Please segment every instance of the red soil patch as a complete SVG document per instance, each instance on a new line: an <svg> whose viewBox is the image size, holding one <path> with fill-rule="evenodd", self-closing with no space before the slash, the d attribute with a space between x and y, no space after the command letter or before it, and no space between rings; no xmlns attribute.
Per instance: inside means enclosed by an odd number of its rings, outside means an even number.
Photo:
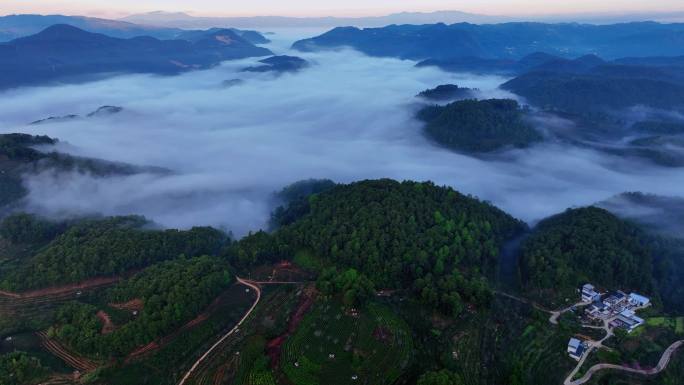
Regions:
<svg viewBox="0 0 684 385"><path fill-rule="evenodd" d="M67 293L73 291L90 289L113 284L119 281L121 277L101 277L99 278L95 278L75 284L41 289L37 290L20 293L16 293L4 291L0 291L0 295L12 298L22 299L29 298L35 298L48 296Z"/></svg>
<svg viewBox="0 0 684 385"><path fill-rule="evenodd" d="M112 321L111 320L110 316L105 312L101 310L99 310L96 315L103 323L103 326L101 330L101 334L107 334L113 332L116 328Z"/></svg>
<svg viewBox="0 0 684 385"><path fill-rule="evenodd" d="M282 335L268 342L266 348L266 352L270 359L271 367L274 368L278 367L281 355L282 347L287 338L297 330L297 328L303 319L305 315L314 303L316 296L315 290L306 291L298 307L291 316L287 331Z"/></svg>
<svg viewBox="0 0 684 385"><path fill-rule="evenodd" d="M143 301L139 298L135 298L127 302L121 303L111 303L108 305L119 310L134 311L140 311L143 309L144 305Z"/></svg>

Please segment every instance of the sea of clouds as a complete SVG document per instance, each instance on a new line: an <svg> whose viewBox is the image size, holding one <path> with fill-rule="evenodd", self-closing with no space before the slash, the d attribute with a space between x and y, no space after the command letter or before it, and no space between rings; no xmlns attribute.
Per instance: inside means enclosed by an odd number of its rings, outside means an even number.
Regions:
<svg viewBox="0 0 684 385"><path fill-rule="evenodd" d="M294 54L312 62L312 66L296 74L247 73L239 71L259 59L231 61L211 70L193 72L173 77L130 75L82 84L18 89L0 94L0 130L45 135L61 139L57 150L83 156L139 165L164 167L172 172L100 178L84 174L45 173L26 177L28 210L54 216L97 213L106 215L141 214L167 227L218 226L239 235L265 227L274 204L272 193L293 182L310 178L329 178L341 183L370 178L431 180L491 202L515 216L531 223L572 206L592 204L624 191L642 191L659 194L684 196L684 173L680 169L659 167L556 142L479 158L455 153L437 146L424 137L414 115L421 103L414 96L420 91L446 82L480 89L482 97L511 97L497 88L506 78L447 73L433 68L414 68L415 62L384 58L371 58L350 50L303 54L286 50L292 40L277 38L271 47L279 53ZM26 124L50 116L73 114L85 115L103 105L122 106L124 111L115 115L36 125ZM244 80L239 86L223 87L222 82L233 79Z"/></svg>

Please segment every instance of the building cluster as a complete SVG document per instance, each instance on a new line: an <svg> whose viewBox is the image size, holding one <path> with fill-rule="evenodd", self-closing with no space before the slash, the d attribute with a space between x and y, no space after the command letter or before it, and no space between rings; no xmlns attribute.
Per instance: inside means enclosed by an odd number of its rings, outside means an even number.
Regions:
<svg viewBox="0 0 684 385"><path fill-rule="evenodd" d="M581 290L581 301L586 304L589 304L585 311L588 317L593 320L601 320L607 323L611 328L621 328L629 332L644 324L644 320L636 315L635 311L642 308L650 305L650 299L637 293L632 293L628 295L622 291L605 294L598 292L594 286L590 284L585 284ZM568 344L567 351L570 357L571 357L579 362L588 349L587 343L577 338L571 338Z"/></svg>
<svg viewBox="0 0 684 385"><path fill-rule="evenodd" d="M608 320L610 326L615 327L622 328L630 332L644 323L644 320L635 314L635 310L650 305L650 299L641 295L634 293L628 295L621 291L617 291L604 296L596 291L592 284L587 284L582 287L581 293L582 301L592 303L586 310L587 315L592 319Z"/></svg>

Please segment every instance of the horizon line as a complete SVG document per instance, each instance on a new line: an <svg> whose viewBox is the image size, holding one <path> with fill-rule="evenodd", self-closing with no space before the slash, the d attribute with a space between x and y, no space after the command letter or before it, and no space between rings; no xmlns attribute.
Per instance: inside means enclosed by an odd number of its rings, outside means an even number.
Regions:
<svg viewBox="0 0 684 385"><path fill-rule="evenodd" d="M265 14L231 14L212 15L191 11L175 11L157 10L129 13L121 13L122 16L114 17L109 17L85 11L76 13L66 12L12 12L0 15L0 17L29 15L50 16L57 16L88 17L113 20L119 20L134 16L156 14L183 14L190 17L197 18L284 18L307 19L327 18L336 19L354 19L379 18L407 14L427 15L443 13L460 13L466 16L498 18L506 19L547 18L579 17L592 18L610 17L615 18L635 16L651 16L655 15L662 16L684 14L684 8L677 10L648 10L617 12L603 11L555 12L545 12L525 14L500 14L476 13L458 10L451 10L447 9L428 11L413 10L361 15L333 15L329 14L309 15Z"/></svg>

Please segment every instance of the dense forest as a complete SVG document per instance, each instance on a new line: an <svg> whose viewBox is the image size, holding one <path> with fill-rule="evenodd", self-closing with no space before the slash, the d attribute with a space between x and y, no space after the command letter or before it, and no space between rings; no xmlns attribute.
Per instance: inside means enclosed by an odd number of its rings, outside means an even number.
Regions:
<svg viewBox="0 0 684 385"><path fill-rule="evenodd" d="M583 114L588 113L599 114L640 105L663 109L675 109L684 107L684 85L666 81L659 78L653 78L652 72L657 71L645 67L641 73L632 73L628 76L622 76L614 69L619 66L612 66L610 72L583 73L583 74L542 71L526 73L502 85L503 88L524 97L532 104L546 110L555 110ZM635 70L639 67L630 67Z"/></svg>
<svg viewBox="0 0 684 385"><path fill-rule="evenodd" d="M541 135L529 124L525 120L525 115L523 110L516 101L504 99L492 99L488 100L466 100L454 102L445 106L432 106L426 107L419 111L418 118L426 123L425 130L428 136L443 146L457 151L474 152L490 152L507 146L520 147L526 147L542 139Z"/></svg>
<svg viewBox="0 0 684 385"><path fill-rule="evenodd" d="M247 237L232 247L230 252L237 266L246 266L290 257L300 250L309 250L317 256L339 267L352 268L366 277L379 289L410 289L428 306L440 309L447 314L459 314L465 302L484 304L492 294L485 278L494 275L501 243L527 228L524 224L489 204L461 194L450 188L436 186L432 183L400 182L389 180L369 180L345 185L339 185L328 191L310 196L304 209L297 207L299 218L291 224L282 227L272 235L261 232Z"/></svg>
<svg viewBox="0 0 684 385"><path fill-rule="evenodd" d="M0 236L7 241L13 244L39 244L50 241L63 232L68 228L67 222L61 221L53 221L42 218L34 214L22 213L15 213L4 218L0 223Z"/></svg>
<svg viewBox="0 0 684 385"><path fill-rule="evenodd" d="M48 370L41 365L40 361L24 352L13 352L4 355L0 355L0 385L22 385L31 383L35 383L46 377Z"/></svg>
<svg viewBox="0 0 684 385"><path fill-rule="evenodd" d="M446 101L460 99L473 98L476 90L470 88L460 87L454 84L443 84L445 85L440 85L432 89L428 89L421 92L416 96L418 97L433 101Z"/></svg>
<svg viewBox="0 0 684 385"><path fill-rule="evenodd" d="M92 277L117 275L183 254L189 257L217 253L227 240L226 235L215 229L204 227L198 227L187 231L171 230L148 230L143 227L149 223L143 218L130 216L80 221L71 227L52 241L34 256L28 258L20 265L5 275L0 281L0 287L7 290L25 290L63 284L76 283ZM44 237L52 231L49 226L29 217L15 216L7 219L0 228L6 238L21 241L31 237Z"/></svg>
<svg viewBox="0 0 684 385"><path fill-rule="evenodd" d="M101 334L103 324L97 316L98 307L89 304L77 302L68 303L58 310L56 317L56 327L51 331L56 337L82 353L101 358L124 356L136 348L142 346L170 333L202 312L233 280L227 262L217 257L202 256L188 259L183 257L150 267L106 292L104 297L108 303L124 303L136 299L142 300L143 308L133 319L107 334Z"/></svg>
<svg viewBox="0 0 684 385"><path fill-rule="evenodd" d="M523 288L528 294L545 302L552 302L565 298L575 298L577 289L583 284L589 282L608 289L636 290L651 295L655 294L653 279L653 256L644 242L643 233L639 228L618 218L606 210L594 207L569 210L540 222L522 246L520 261L520 272Z"/></svg>
<svg viewBox="0 0 684 385"><path fill-rule="evenodd" d="M275 194L279 206L274 210L271 216L271 226L276 228L293 222L308 211L308 196L320 193L331 189L337 185L330 179L309 179L296 182L287 186Z"/></svg>

